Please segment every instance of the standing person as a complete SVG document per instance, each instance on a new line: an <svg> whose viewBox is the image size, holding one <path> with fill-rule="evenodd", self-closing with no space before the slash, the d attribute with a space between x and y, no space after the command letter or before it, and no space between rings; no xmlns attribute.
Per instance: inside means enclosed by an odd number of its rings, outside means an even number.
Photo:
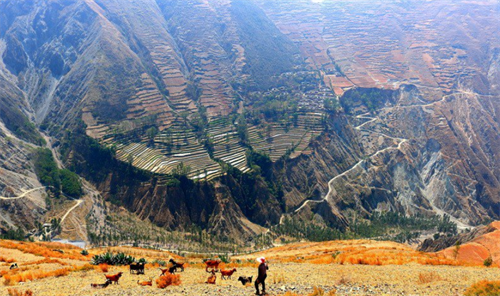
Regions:
<svg viewBox="0 0 500 296"><path fill-rule="evenodd" d="M255 282L256 294L257 295L266 295L265 286L265 279L267 278L267 274L268 266L264 257L261 257L256 260L261 263L260 264L258 268L258 276ZM262 284L262 294L260 294L259 289L259 284Z"/></svg>

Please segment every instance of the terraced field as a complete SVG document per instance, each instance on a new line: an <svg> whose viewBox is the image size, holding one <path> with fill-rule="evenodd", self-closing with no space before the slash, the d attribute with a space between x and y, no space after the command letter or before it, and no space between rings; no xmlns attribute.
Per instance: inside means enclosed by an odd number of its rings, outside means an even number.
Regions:
<svg viewBox="0 0 500 296"><path fill-rule="evenodd" d="M118 159L126 162L130 162L136 167L145 170L160 174L166 174L171 172L181 163L191 168L189 176L195 179L207 177L220 171L220 166L215 161L211 159L208 153L190 129L186 128L178 124L159 134L154 140L155 146L149 146L145 143L136 143L120 144L116 145Z"/></svg>
<svg viewBox="0 0 500 296"><path fill-rule="evenodd" d="M206 136L213 150L212 156L194 131L185 121L179 120L160 132L154 139L154 145L144 140L138 142L123 134L112 134L102 126L96 125L93 130L101 133L101 142L116 149L116 155L119 160L130 163L138 168L160 174L169 174L182 163L190 168L189 177L193 179L211 179L221 175L222 170L218 160L226 163L244 172L249 172L246 155L247 148L242 144L235 125L226 119L219 119L210 122L206 130ZM278 123L267 126L249 126L248 131L249 145L258 152L269 155L274 162L289 152L292 159L303 153L308 153L307 148L312 138L320 134L322 130L322 113L303 112L297 116L296 124L286 127ZM170 112L163 112L163 116L170 116Z"/></svg>
<svg viewBox="0 0 500 296"><path fill-rule="evenodd" d="M149 116L154 116L159 129L162 130L168 128L174 119L173 111L166 99L160 92L151 77L145 73L141 76L142 86L137 91L136 96L132 98L128 101L129 108L127 112L127 119L137 121L138 119L142 119Z"/></svg>
<svg viewBox="0 0 500 296"><path fill-rule="evenodd" d="M296 157L305 151L309 144L311 139L321 133L322 127L321 123L322 113L303 113L298 116L297 124L290 127L286 128L279 124L273 124L270 126L263 129L254 126L249 128L249 140L252 146L255 150L270 156L271 160L275 161L290 151L292 151L291 156L292 158Z"/></svg>
<svg viewBox="0 0 500 296"><path fill-rule="evenodd" d="M243 172L247 172L251 169L247 165L246 150L242 145L235 127L223 121L218 120L211 123L207 133L213 143L214 149L214 158L218 159L237 168Z"/></svg>

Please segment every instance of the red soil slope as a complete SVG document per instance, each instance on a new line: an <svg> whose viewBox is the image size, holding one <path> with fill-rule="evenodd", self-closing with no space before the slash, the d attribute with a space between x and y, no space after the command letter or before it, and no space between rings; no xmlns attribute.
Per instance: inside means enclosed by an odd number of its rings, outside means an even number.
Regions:
<svg viewBox="0 0 500 296"><path fill-rule="evenodd" d="M438 252L449 258L453 258L457 257L458 260L464 262L476 265L483 264L484 260L490 256L493 258L493 265L499 266L500 260L500 220L492 223L488 226L494 230L478 237L469 242L463 244L459 246L458 251L456 246L450 247L440 252Z"/></svg>

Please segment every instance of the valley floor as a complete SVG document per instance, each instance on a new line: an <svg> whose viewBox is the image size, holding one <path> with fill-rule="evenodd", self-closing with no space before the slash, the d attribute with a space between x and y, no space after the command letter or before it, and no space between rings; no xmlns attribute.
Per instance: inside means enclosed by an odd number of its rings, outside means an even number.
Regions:
<svg viewBox="0 0 500 296"><path fill-rule="evenodd" d="M429 266L413 264L409 265L385 265L381 266L328 264L324 265L304 263L271 263L267 282L269 295L282 295L289 291L293 294L286 295L307 295L312 292L314 287L322 288L326 292L336 289L338 295L461 295L472 284L484 279L495 280L500 277L500 269L495 268L441 266ZM164 290L157 288L154 282L152 287L144 287L138 286L137 281L145 281L151 278L156 279L160 272L157 268L151 268L147 270L145 275L130 275L126 267L116 267L109 270L108 274L120 271L125 272L118 285L113 285L101 290L91 288L89 283L104 283L104 277L102 272L96 270L73 272L63 277L53 277L25 283L21 283L12 288L22 291L29 289L37 296L48 295L197 295L254 295L254 286L243 287L237 280L239 275L256 276L256 267L246 267L238 268L232 279L221 281L219 273L216 285L208 285L204 283L209 274L200 266L193 266L180 273L182 285L168 287ZM7 294L7 287L3 286L0 291L2 296Z"/></svg>

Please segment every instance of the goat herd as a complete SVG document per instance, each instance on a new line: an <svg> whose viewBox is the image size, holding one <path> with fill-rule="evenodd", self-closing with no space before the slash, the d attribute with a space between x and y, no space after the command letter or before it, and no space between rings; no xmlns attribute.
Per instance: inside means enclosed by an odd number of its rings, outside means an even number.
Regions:
<svg viewBox="0 0 500 296"><path fill-rule="evenodd" d="M220 272L222 280L230 279L234 272L236 272L236 268L228 270L218 269L221 262L221 259L214 260L208 259L204 259L205 267L206 272L211 274L205 283L210 284L215 284L217 278L216 273ZM170 259L167 268L164 269L160 267L159 269L161 272L160 276L163 276L167 274L175 274L179 268L181 272L184 272L184 263L176 262L174 259ZM104 288L113 283L117 284L124 272L118 272L117 274L111 275L105 275L106 279L105 283L101 284L91 284L91 288ZM129 265L130 274L145 275L145 263L139 262L141 263L133 263ZM240 276L238 280L244 285L251 283L253 277ZM143 286L152 286L152 277L150 280L141 282L137 280L137 284Z"/></svg>

